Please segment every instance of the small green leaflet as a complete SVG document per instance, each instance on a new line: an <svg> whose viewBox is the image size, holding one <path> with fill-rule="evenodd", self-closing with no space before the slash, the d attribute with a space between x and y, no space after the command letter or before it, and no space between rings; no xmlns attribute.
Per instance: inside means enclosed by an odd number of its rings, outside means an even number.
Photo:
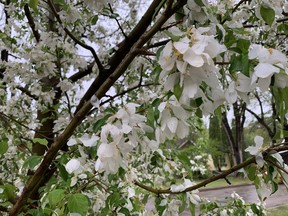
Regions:
<svg viewBox="0 0 288 216"><path fill-rule="evenodd" d="M29 1L28 5L33 9L35 13L38 13L38 0L29 0Z"/></svg>
<svg viewBox="0 0 288 216"><path fill-rule="evenodd" d="M2 155L6 153L8 149L8 144L6 140L4 140L0 142L0 155Z"/></svg>
<svg viewBox="0 0 288 216"><path fill-rule="evenodd" d="M48 143L48 141L46 139L42 138L34 138L33 141L35 143L40 143L38 144L43 145L47 147Z"/></svg>
<svg viewBox="0 0 288 216"><path fill-rule="evenodd" d="M71 195L68 201L68 208L70 213L79 213L81 215L85 216L87 212L89 206L89 202L88 197L80 193L76 193Z"/></svg>
<svg viewBox="0 0 288 216"><path fill-rule="evenodd" d="M203 7L205 6L203 2L201 1L203 0L195 0L195 2L198 6Z"/></svg>
<svg viewBox="0 0 288 216"><path fill-rule="evenodd" d="M57 189L55 190L54 190L48 193L48 197L47 195L49 201L49 205L52 207L56 207L60 205L57 205L64 199L65 195L65 190L61 189Z"/></svg>
<svg viewBox="0 0 288 216"><path fill-rule="evenodd" d="M39 164L42 159L42 156L31 156L29 157L24 161L23 166L25 167L29 167L27 168L32 169Z"/></svg>
<svg viewBox="0 0 288 216"><path fill-rule="evenodd" d="M266 7L262 5L260 8L260 12L261 16L266 23L270 26L272 25L275 19L275 11L271 8L270 7Z"/></svg>

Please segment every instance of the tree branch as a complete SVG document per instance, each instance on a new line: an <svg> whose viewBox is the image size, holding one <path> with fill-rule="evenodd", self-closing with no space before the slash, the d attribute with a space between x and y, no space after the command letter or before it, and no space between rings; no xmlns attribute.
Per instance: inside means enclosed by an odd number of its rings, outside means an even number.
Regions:
<svg viewBox="0 0 288 216"><path fill-rule="evenodd" d="M161 0L154 0L138 23L124 41L119 44L119 47L115 53L110 59L108 63L105 67L104 73L99 75L94 81L89 88L81 100L75 112L76 113L79 111L85 102L90 100L91 98L103 83L106 80L111 79L111 83L114 83L114 74L116 69L121 68L122 74L125 67L125 70L136 56L136 54L131 51L134 46L133 52L136 49L141 49L144 44L155 34L168 19L167 18L172 16L173 13L167 14L163 14L161 18L156 22L150 30L148 35L144 37L145 32L151 23L156 11L158 7L162 2ZM186 4L187 0L183 0L178 4L182 3L183 5ZM140 40L142 44L139 44ZM136 41L138 44L136 46ZM123 64L123 69L121 66Z"/></svg>
<svg viewBox="0 0 288 216"><path fill-rule="evenodd" d="M268 133L271 140L273 139L274 135L273 131L271 129L266 123L264 119L259 117L255 112L246 107L246 110L255 117L260 124L265 128Z"/></svg>
<svg viewBox="0 0 288 216"><path fill-rule="evenodd" d="M220 179L224 179L229 175L234 172L243 168L246 167L251 164L256 163L256 161L255 157L253 157L235 166L230 169L225 171L221 174L215 175L207 179L200 183L193 186L189 187L182 191L176 192L172 192L170 188L168 189L156 189L152 187L143 184L137 181L133 181L135 182L133 183L141 188L153 193L158 194L178 194L188 192L199 189L199 188L204 187L208 184L215 181ZM284 150L288 150L288 146L279 146L275 147L271 147L264 151L263 155L264 160L272 150L273 151L279 152Z"/></svg>
<svg viewBox="0 0 288 216"><path fill-rule="evenodd" d="M91 74L94 71L92 70L95 63L94 60L93 62L89 64L87 68L84 70L78 70L80 71L74 74L68 78L71 82L75 82L84 77L87 75Z"/></svg>
<svg viewBox="0 0 288 216"><path fill-rule="evenodd" d="M28 4L26 4L25 3L24 8L25 15L28 21L28 23L30 27L37 42L37 44L40 40L40 35L38 31L36 29L35 23L30 11Z"/></svg>
<svg viewBox="0 0 288 216"><path fill-rule="evenodd" d="M16 89L17 89L24 93L28 96L35 100L38 100L39 99L36 95L32 94L29 90L21 86L17 86Z"/></svg>
<svg viewBox="0 0 288 216"><path fill-rule="evenodd" d="M151 38L156 34L164 23L181 7L187 3L187 0L182 0L178 1L171 11L172 12L162 14L149 31L145 32L147 28L151 23L155 10L162 0L154 0L143 17L129 36L129 43L127 42L120 48L121 52L114 55L108 63L109 69L107 73L101 74L96 79L96 86L92 84L92 90L90 89L91 95L89 95L88 100L84 96L84 102L82 99L82 105L79 104L78 109L73 118L65 129L62 134L59 135L51 145L38 168L23 189L22 193L16 203L11 209L9 213L10 216L16 216L21 210L33 192L38 190L39 186L38 182L41 181L43 175L47 173L51 164L57 155L58 151L64 146L69 138L70 138L77 127L83 120L91 109L93 105L90 103L90 99L94 94L100 100L115 82L126 70L130 64L137 55L134 51L140 48Z"/></svg>
<svg viewBox="0 0 288 216"><path fill-rule="evenodd" d="M99 73L102 73L104 69L102 64L97 55L93 47L92 47L77 39L67 28L63 26L62 21L57 11L53 2L53 0L48 0L48 3L58 22L62 27L68 36L76 43L86 49L89 50L92 54L98 67L99 71Z"/></svg>

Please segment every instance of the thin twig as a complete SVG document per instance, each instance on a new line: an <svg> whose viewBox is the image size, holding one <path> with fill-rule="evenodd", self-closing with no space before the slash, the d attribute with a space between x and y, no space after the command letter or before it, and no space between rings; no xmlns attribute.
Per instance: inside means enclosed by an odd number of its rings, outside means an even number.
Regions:
<svg viewBox="0 0 288 216"><path fill-rule="evenodd" d="M145 49L149 49L154 48L165 45L171 40L169 39L161 41L160 41L153 44L148 45L143 47Z"/></svg>
<svg viewBox="0 0 288 216"><path fill-rule="evenodd" d="M61 19L58 13L57 12L56 8L54 4L53 0L48 0L48 3L54 14L58 22L62 27L69 37L76 43L86 49L89 50L92 54L98 67L100 74L104 69L104 68L95 51L94 48L79 40L65 27L64 27Z"/></svg>
<svg viewBox="0 0 288 216"><path fill-rule="evenodd" d="M126 40L128 38L123 29L122 26L121 26L119 21L117 17L114 17L115 21L116 21L119 28L121 32L125 38ZM108 3L109 7L110 10L113 15L114 13L113 9L110 3Z"/></svg>

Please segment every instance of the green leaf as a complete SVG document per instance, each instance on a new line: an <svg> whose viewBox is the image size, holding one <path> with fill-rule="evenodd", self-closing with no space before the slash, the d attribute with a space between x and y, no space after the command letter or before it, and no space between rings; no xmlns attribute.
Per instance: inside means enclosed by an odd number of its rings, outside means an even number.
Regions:
<svg viewBox="0 0 288 216"><path fill-rule="evenodd" d="M196 215L196 211L195 204L194 204L190 202L189 208L191 215L191 216L195 216Z"/></svg>
<svg viewBox="0 0 288 216"><path fill-rule="evenodd" d="M284 34L288 34L288 24L287 23L284 23L280 24L277 28L277 30L284 33Z"/></svg>
<svg viewBox="0 0 288 216"><path fill-rule="evenodd" d="M165 30L164 32L167 36L171 38L173 42L174 41L175 42L180 40L181 38L181 36L172 35L174 34L170 32L171 31Z"/></svg>
<svg viewBox="0 0 288 216"><path fill-rule="evenodd" d="M38 144L43 145L47 147L48 143L48 141L46 139L42 138L34 138L33 141L35 143L40 143Z"/></svg>
<svg viewBox="0 0 288 216"><path fill-rule="evenodd" d="M113 192L110 196L107 197L106 202L106 206L107 204L110 208L112 207L116 207L124 205L126 203L124 199L122 198L121 197L119 192L115 191L114 190L114 194Z"/></svg>
<svg viewBox="0 0 288 216"><path fill-rule="evenodd" d="M180 87L180 85L178 82L174 87L174 93L175 97L179 100L181 96L183 91L183 87Z"/></svg>
<svg viewBox="0 0 288 216"><path fill-rule="evenodd" d="M8 149L8 142L6 140L2 140L0 143L0 155L2 155L6 153Z"/></svg>
<svg viewBox="0 0 288 216"><path fill-rule="evenodd" d="M249 180L254 181L256 177L256 174L257 166L253 164L254 165L250 165L248 169L248 176Z"/></svg>
<svg viewBox="0 0 288 216"><path fill-rule="evenodd" d="M88 197L80 193L76 193L76 194L71 195L68 201L68 209L70 213L78 213L83 216L86 215L89 206L89 202Z"/></svg>
<svg viewBox="0 0 288 216"><path fill-rule="evenodd" d="M249 70L250 64L249 60L248 55L247 53L243 53L240 55L233 55L231 58L231 63L229 69L229 70L231 74L239 71L244 74L244 75L249 76Z"/></svg>
<svg viewBox="0 0 288 216"><path fill-rule="evenodd" d="M59 166L58 164L59 173L61 177L64 181L67 181L69 176L69 175L65 168L61 163Z"/></svg>
<svg viewBox="0 0 288 216"><path fill-rule="evenodd" d="M237 42L237 46L242 52L243 53L247 53L249 52L250 42L249 40L241 39L240 38Z"/></svg>
<svg viewBox="0 0 288 216"><path fill-rule="evenodd" d="M127 216L131 215L129 210L128 209L123 207L123 208L120 209L119 212L125 215L126 216Z"/></svg>
<svg viewBox="0 0 288 216"><path fill-rule="evenodd" d="M203 7L205 6L203 2L201 1L203 0L195 0L195 2L198 6Z"/></svg>
<svg viewBox="0 0 288 216"><path fill-rule="evenodd" d="M8 183L4 185L1 185L0 188L4 190L2 191L4 192L0 193L0 199L5 200L14 199L16 195L16 192L17 188L13 185Z"/></svg>
<svg viewBox="0 0 288 216"><path fill-rule="evenodd" d="M49 192L47 197L49 201L49 205L52 207L60 206L58 204L64 199L65 195L65 190L61 189L57 189L55 190L54 190L50 192Z"/></svg>
<svg viewBox="0 0 288 216"><path fill-rule="evenodd" d="M272 25L275 19L275 12L272 8L262 5L261 4L260 11L261 16L266 23L270 26Z"/></svg>
<svg viewBox="0 0 288 216"><path fill-rule="evenodd" d="M38 13L38 0L29 0L29 1L28 5L33 9L35 13Z"/></svg>
<svg viewBox="0 0 288 216"><path fill-rule="evenodd" d="M158 212L160 216L161 216L166 208L166 206L160 206L160 205L162 198L162 197L157 196L155 200L155 205Z"/></svg>
<svg viewBox="0 0 288 216"><path fill-rule="evenodd" d="M31 156L26 159L23 164L24 167L29 167L27 168L32 169L39 164L42 159L42 156L37 156L33 155L35 156Z"/></svg>
<svg viewBox="0 0 288 216"><path fill-rule="evenodd" d="M102 126L103 126L105 125L107 120L111 115L112 114L109 114L104 117L105 118L100 119L97 121L96 122L93 126L93 129L95 133L99 131L100 129L101 131Z"/></svg>
<svg viewBox="0 0 288 216"><path fill-rule="evenodd" d="M97 23L98 19L98 15L96 15L92 18L91 23L93 25L95 25Z"/></svg>

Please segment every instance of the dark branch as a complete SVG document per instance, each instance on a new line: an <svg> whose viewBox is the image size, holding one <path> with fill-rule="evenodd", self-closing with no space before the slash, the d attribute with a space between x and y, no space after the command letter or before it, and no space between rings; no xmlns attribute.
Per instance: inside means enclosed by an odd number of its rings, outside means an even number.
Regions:
<svg viewBox="0 0 288 216"><path fill-rule="evenodd" d="M21 86L17 86L16 88L27 95L28 96L35 100L38 100L38 97L30 92L28 89Z"/></svg>
<svg viewBox="0 0 288 216"><path fill-rule="evenodd" d="M63 28L67 35L76 43L82 47L90 51L92 54L99 69L99 72L102 73L104 69L102 64L97 55L93 47L92 47L77 39L67 28L62 25L62 21L57 11L53 2L53 0L48 0L48 3L56 18L58 22Z"/></svg>
<svg viewBox="0 0 288 216"><path fill-rule="evenodd" d="M221 174L215 175L207 179L200 183L193 186L187 188L183 191L176 192L172 192L169 187L169 189L156 189L152 187L143 184L137 181L133 181L135 182L133 183L141 188L153 193L158 194L178 194L188 192L199 189L199 188L204 187L208 184L215 181L220 179L224 179L229 175L251 164L256 163L255 157L253 157L235 166L230 169L223 172ZM266 157L272 152L278 152L286 150L288 150L288 146L284 145L286 143L280 143L284 146L271 147L266 150L263 153L263 157L266 161Z"/></svg>
<svg viewBox="0 0 288 216"><path fill-rule="evenodd" d="M41 41L40 40L40 35L39 33L36 29L35 23L30 11L28 4L25 4L24 7L25 14L28 21L30 27L37 42Z"/></svg>
<svg viewBox="0 0 288 216"><path fill-rule="evenodd" d="M92 64L91 62L85 70L78 70L80 71L74 74L68 78L71 82L75 82L84 77L87 75L91 74L94 71L92 70L95 63L96 62L92 62Z"/></svg>

